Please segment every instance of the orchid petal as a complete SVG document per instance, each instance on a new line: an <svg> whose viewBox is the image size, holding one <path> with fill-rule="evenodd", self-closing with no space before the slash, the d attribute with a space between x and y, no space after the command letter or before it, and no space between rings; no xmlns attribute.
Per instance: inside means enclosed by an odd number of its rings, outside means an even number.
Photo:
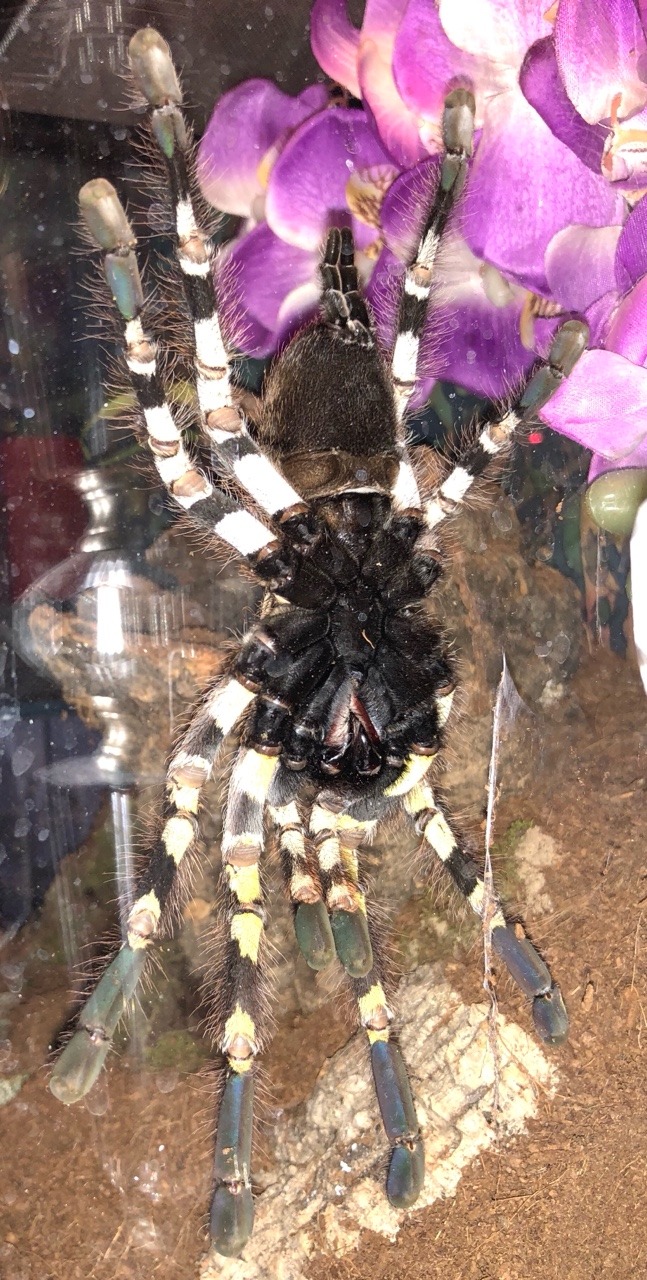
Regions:
<svg viewBox="0 0 647 1280"><path fill-rule="evenodd" d="M622 121L614 121L606 142L602 162L602 170L609 181L635 189L647 186L647 107Z"/></svg>
<svg viewBox="0 0 647 1280"><path fill-rule="evenodd" d="M527 100L543 119L557 139L572 150L587 167L597 174L601 172L603 153L609 130L599 125L589 125L573 108L560 77L553 39L547 38L536 42L529 50L523 62L519 78L520 86Z"/></svg>
<svg viewBox="0 0 647 1280"><path fill-rule="evenodd" d="M571 225L558 232L549 243L545 257L546 274L551 295L565 310L583 312L601 297L615 288L615 255L622 228L618 226L595 227Z"/></svg>
<svg viewBox="0 0 647 1280"><path fill-rule="evenodd" d="M330 78L347 88L352 95L359 98L361 94L357 73L357 58L360 33L348 20L345 0L315 0L310 17L310 33L312 50L319 64Z"/></svg>
<svg viewBox="0 0 647 1280"><path fill-rule="evenodd" d="M647 46L634 0L559 0L554 35L557 62L566 92L579 114L590 124L611 118L615 106L620 116L625 117L644 105L647 89L642 78L647 60Z"/></svg>
<svg viewBox="0 0 647 1280"><path fill-rule="evenodd" d="M554 234L571 223L598 226L623 222L625 207L622 198L611 191L605 180L590 173L573 153L553 136L549 128L519 92L503 93L491 102L463 202L464 233L474 252L529 289L543 294L549 292L544 266L544 253Z"/></svg>
<svg viewBox="0 0 647 1280"><path fill-rule="evenodd" d="M585 317L589 330L589 344L590 348L604 347L610 320L618 304L618 294L616 288L604 294L586 309Z"/></svg>
<svg viewBox="0 0 647 1280"><path fill-rule="evenodd" d="M609 459L600 454L593 454L589 468L587 479L589 485L601 475L614 471L629 469L647 469L647 435L636 449L622 459Z"/></svg>
<svg viewBox="0 0 647 1280"><path fill-rule="evenodd" d="M618 244L615 265L618 290L623 293L632 287L647 271L647 197L643 197L629 215L622 231Z"/></svg>
<svg viewBox="0 0 647 1280"><path fill-rule="evenodd" d="M327 102L325 86L311 86L295 99L291 97L266 80L250 79L223 95L210 118L198 149L197 170L202 191L209 202L223 212L246 217L251 213L255 198L262 193L263 186L259 176L259 166L270 149L291 130Z"/></svg>
<svg viewBox="0 0 647 1280"><path fill-rule="evenodd" d="M396 85L405 105L418 116L437 122L438 150L442 144L440 123L446 93L458 84L469 87L474 91L477 111L477 128L481 127L483 110L488 97L498 90L501 77L498 66L488 61L463 52L450 42L443 29L437 10L425 0L410 0L395 39L393 58L393 71Z"/></svg>
<svg viewBox="0 0 647 1280"><path fill-rule="evenodd" d="M409 0L367 0L358 53L358 76L361 93L367 113L387 150L399 166L408 167L424 157L427 151L420 138L420 121L416 113L409 110L401 98L394 79L392 66L395 37Z"/></svg>
<svg viewBox="0 0 647 1280"><path fill-rule="evenodd" d="M382 173L390 164L389 157L376 138L362 110L331 108L311 117L292 134L272 169L267 189L266 214L268 224L275 234L303 250L318 251L330 225L349 223L347 185L352 174L367 175L374 168ZM354 218L353 226L360 249L376 240L377 229Z"/></svg>
<svg viewBox="0 0 647 1280"><path fill-rule="evenodd" d="M540 412L549 426L595 452L609 459L625 459L640 446L647 433L647 370L612 351L596 349L585 351L571 373Z"/></svg>
<svg viewBox="0 0 647 1280"><path fill-rule="evenodd" d="M547 7L544 0L459 0L439 0L438 9L443 28L450 41L460 49L479 58L486 58L514 70L519 66L529 45L550 33L550 25L544 16Z"/></svg>
<svg viewBox="0 0 647 1280"><path fill-rule="evenodd" d="M634 286L617 308L608 328L605 341L605 348L615 352L641 366L647 361L647 275Z"/></svg>
<svg viewBox="0 0 647 1280"><path fill-rule="evenodd" d="M294 328L296 318L300 319L311 310L318 294L317 279L318 257L276 237L265 223L261 223L233 244L220 272L219 287L225 289L226 299L227 330L236 335L236 345L248 355L262 357L272 353L288 326ZM299 294L299 308L295 313L295 300L285 301L307 284L313 285L314 292Z"/></svg>

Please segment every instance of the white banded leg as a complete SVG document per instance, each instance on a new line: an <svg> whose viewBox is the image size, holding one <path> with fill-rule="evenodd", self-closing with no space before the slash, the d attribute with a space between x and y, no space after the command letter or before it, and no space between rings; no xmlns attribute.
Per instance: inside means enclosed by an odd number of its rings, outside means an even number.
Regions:
<svg viewBox="0 0 647 1280"><path fill-rule="evenodd" d="M322 888L330 920L337 956L350 977L361 977L370 970L373 960L367 919L365 895L360 883L359 870L358 844L372 841L377 821L361 821L341 812L335 812L320 800L312 808L309 825L316 851Z"/></svg>
<svg viewBox="0 0 647 1280"><path fill-rule="evenodd" d="M327 908L324 902L319 873L313 856L307 846L305 829L296 802L290 801L281 805L271 806L269 812L277 831L279 848L284 878L294 910L294 929L299 948L309 966L315 970L322 970L334 959L335 949Z"/></svg>
<svg viewBox="0 0 647 1280"><path fill-rule="evenodd" d="M425 523L428 529L433 529L446 518L454 513L468 495L476 480L485 473L493 460L505 454L515 433L528 427L534 420L539 411L569 374L585 348L588 340L588 327L580 321L567 321L557 332L551 345L546 362L539 366L509 408L491 422L477 425L476 434L462 443L456 464L424 505Z"/></svg>
<svg viewBox="0 0 647 1280"><path fill-rule="evenodd" d="M452 210L463 188L472 149L475 104L472 94L462 88L450 92L445 101L443 117L443 139L445 148L437 190L423 227L414 260L407 268L399 308L396 339L392 359L392 371L399 417L404 418L410 398L415 386L420 342L428 311L435 263L440 242Z"/></svg>
<svg viewBox="0 0 647 1280"><path fill-rule="evenodd" d="M223 338L213 278L214 252L209 234L200 223L192 198L192 141L181 109L182 93L167 44L156 31L146 28L134 34L129 46L130 65L136 86L144 95L151 108L151 128L167 167L175 223L177 254L194 331L196 384L203 430L218 459L270 517L304 507L301 497L251 439L231 381L229 360Z"/></svg>
<svg viewBox="0 0 647 1280"><path fill-rule="evenodd" d="M93 241L103 252L103 266L116 306L125 323L124 340L126 361L146 429L148 442L158 474L172 497L200 529L221 538L253 563L259 552L276 542L276 536L232 498L214 486L184 444L181 432L167 400L159 366L157 346L143 325L144 296L135 254L136 239L114 188L102 178L86 183L79 195L81 213Z"/></svg>
<svg viewBox="0 0 647 1280"><path fill-rule="evenodd" d="M537 1032L547 1043L560 1044L568 1033L568 1016L558 987L553 983L550 971L520 927L508 924L498 899L487 900L482 873L459 835L438 805L430 785L423 781L404 795L404 806L427 845L448 871L454 883L489 931L493 948L525 995L532 1000L532 1012Z"/></svg>
<svg viewBox="0 0 647 1280"><path fill-rule="evenodd" d="M135 900L128 916L126 941L107 968L94 991L80 1012L77 1030L58 1060L50 1081L51 1091L64 1103L71 1104L85 1096L95 1082L108 1054L117 1025L135 994L144 969L148 951L159 934L163 916L172 899L177 901L182 882L182 872L197 837L200 794L210 774L224 739L255 696L235 679L227 679L210 692L196 717L182 739L168 766L163 822L159 838L149 853L145 869L138 882Z"/></svg>
<svg viewBox="0 0 647 1280"><path fill-rule="evenodd" d="M241 747L232 770L222 838L224 892L227 936L220 1019L221 1023L220 1047L226 1061L225 1081L218 1114L214 1168L215 1185L211 1208L210 1227L215 1250L226 1256L238 1256L252 1232L254 1212L251 1184L251 1158L255 1077L254 1064L266 1038L264 984L265 908L260 876L260 860L264 845L263 830L266 802L280 757Z"/></svg>

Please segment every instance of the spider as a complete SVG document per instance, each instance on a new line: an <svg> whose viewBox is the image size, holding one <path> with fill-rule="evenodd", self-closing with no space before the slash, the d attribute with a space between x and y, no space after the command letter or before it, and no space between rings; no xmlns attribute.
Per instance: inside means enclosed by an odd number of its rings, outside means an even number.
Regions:
<svg viewBox="0 0 647 1280"><path fill-rule="evenodd" d="M276 831L298 946L311 969L320 970L337 957L348 977L368 1039L376 1094L390 1152L385 1190L392 1205L403 1208L416 1202L424 1177L424 1152L413 1098L387 998L379 939L366 900L360 853L387 815L401 807L421 835L428 862L438 859L490 933L492 947L531 1002L536 1030L547 1043L561 1043L568 1031L568 1014L547 967L523 932L508 924L498 902L489 900L471 846L443 809L434 780L456 686L454 665L441 631L424 605L441 572L441 530L481 477L492 471L570 370L587 343L586 326L568 320L555 335L548 355L510 405L473 424L441 482L421 494L406 444L406 420L440 239L466 179L474 128L474 100L466 89L454 89L446 97L443 120L444 151L439 182L401 289L395 345L390 355L380 350L372 318L360 290L350 230L331 228L322 251L320 314L289 341L269 372L260 411L248 423L234 384L211 275L215 253L196 198L190 134L183 115L181 90L166 41L150 27L137 32L128 47L132 74L150 109L150 126L166 166L176 234L176 251L194 336L194 369L202 443L210 448L214 468L205 467L174 416L153 337L148 333L132 228L112 186L100 178L82 187L79 203L124 326L124 348L140 419L159 476L193 527L234 551L265 587L258 619L203 698L170 761L158 836L140 877L125 940L80 1013L78 1027L55 1066L50 1088L65 1103L75 1102L91 1088L106 1058L117 1025L136 992L151 948L178 902L187 858L197 841L201 794L230 732L237 730L240 743L231 768L222 842L226 953L219 983L222 1011L219 1045L226 1065L218 1116L210 1226L216 1252L237 1257L252 1232L254 1211L250 1172L256 1063L267 1037L263 992L265 911L261 866L267 817Z"/></svg>

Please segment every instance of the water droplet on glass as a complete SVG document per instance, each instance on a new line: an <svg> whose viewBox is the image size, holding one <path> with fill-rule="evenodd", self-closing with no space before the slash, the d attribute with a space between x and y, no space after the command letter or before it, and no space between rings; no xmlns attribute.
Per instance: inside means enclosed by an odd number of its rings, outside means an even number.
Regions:
<svg viewBox="0 0 647 1280"><path fill-rule="evenodd" d="M11 759L12 771L15 777L21 776L27 772L34 762L35 758L35 753L29 748L25 746L18 746L12 753Z"/></svg>
<svg viewBox="0 0 647 1280"><path fill-rule="evenodd" d="M162 1072L158 1072L155 1076L155 1083L158 1090L164 1094L172 1092L176 1088L179 1081L179 1075L178 1071L170 1069Z"/></svg>
<svg viewBox="0 0 647 1280"><path fill-rule="evenodd" d="M14 339L10 339L8 343L8 347L9 351L12 355L17 355L20 351L20 346L18 342Z"/></svg>

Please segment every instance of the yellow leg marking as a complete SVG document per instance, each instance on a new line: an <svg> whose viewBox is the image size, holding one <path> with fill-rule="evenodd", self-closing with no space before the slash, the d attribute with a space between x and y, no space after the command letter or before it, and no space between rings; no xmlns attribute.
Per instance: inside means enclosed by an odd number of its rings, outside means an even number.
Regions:
<svg viewBox="0 0 647 1280"><path fill-rule="evenodd" d="M331 836L322 842L318 849L317 853L319 865L322 871L329 871L340 863L340 849L339 842L336 836Z"/></svg>
<svg viewBox="0 0 647 1280"><path fill-rule="evenodd" d="M426 809L435 809L435 798L431 787L424 783L413 788L404 798L404 805L405 811L415 818L420 813Z"/></svg>
<svg viewBox="0 0 647 1280"><path fill-rule="evenodd" d="M443 815L438 812L425 824L424 837L442 861L447 861L457 844L456 840Z"/></svg>
<svg viewBox="0 0 647 1280"><path fill-rule="evenodd" d="M387 1010L385 994L382 985L378 982L373 985L365 995L359 997L358 1003L363 1026L370 1021L373 1016L381 1010Z"/></svg>
<svg viewBox="0 0 647 1280"><path fill-rule="evenodd" d="M188 818L178 815L168 819L163 829L161 839L167 853L178 865L181 861L194 838L194 829L193 824Z"/></svg>
<svg viewBox="0 0 647 1280"><path fill-rule="evenodd" d="M142 949L149 945L153 934L157 931L161 914L161 907L156 894L152 890L136 900L129 914L128 921L128 943L133 950Z"/></svg>
<svg viewBox="0 0 647 1280"><path fill-rule="evenodd" d="M304 836L298 831L290 830L281 834L280 839L281 846L289 853L291 858L301 860L305 859L305 845Z"/></svg>
<svg viewBox="0 0 647 1280"><path fill-rule="evenodd" d="M370 1045L377 1041L388 1041L390 1037L390 1031L388 1027L378 1030L367 1028L367 1035Z"/></svg>
<svg viewBox="0 0 647 1280"><path fill-rule="evenodd" d="M438 722L441 728L445 725L449 717L451 711L454 695L454 691L436 700L436 704L438 715Z"/></svg>
<svg viewBox="0 0 647 1280"><path fill-rule="evenodd" d="M247 1013L237 1004L225 1024L223 1040L223 1053L227 1053L228 1048L237 1036L243 1037L255 1049L255 1026L251 1016Z"/></svg>
<svg viewBox="0 0 647 1280"><path fill-rule="evenodd" d="M261 900L261 894L260 877L258 863L245 867L237 867L230 864L225 864L225 870L230 890L241 904L248 905Z"/></svg>
<svg viewBox="0 0 647 1280"><path fill-rule="evenodd" d="M315 804L312 809L309 824L310 830L314 835L324 830L334 830L336 825L336 815L319 805Z"/></svg>
<svg viewBox="0 0 647 1280"><path fill-rule="evenodd" d="M241 912L234 915L231 920L230 933L231 939L238 944L241 957L249 958L254 964L258 964L258 958L261 935L263 931L263 922L254 912Z"/></svg>
<svg viewBox="0 0 647 1280"><path fill-rule="evenodd" d="M200 787L181 786L177 786L171 782L168 789L169 799L176 809L186 812L197 814L199 805Z"/></svg>
<svg viewBox="0 0 647 1280"><path fill-rule="evenodd" d="M255 695L236 680L232 679L224 688L213 693L207 702L207 710L223 733L228 733Z"/></svg>
<svg viewBox="0 0 647 1280"><path fill-rule="evenodd" d="M422 755L414 753L409 756L401 773L391 785L385 789L384 794L388 796L397 796L406 794L424 778L436 756L430 755Z"/></svg>
<svg viewBox="0 0 647 1280"><path fill-rule="evenodd" d="M483 882L479 879L468 898L469 903L473 910L481 917L483 913L485 892Z"/></svg>
<svg viewBox="0 0 647 1280"><path fill-rule="evenodd" d="M260 803L266 800L270 785L279 762L278 757L265 755L252 749L248 749L241 756L235 766L232 774L231 785L235 793L240 790L246 795Z"/></svg>

